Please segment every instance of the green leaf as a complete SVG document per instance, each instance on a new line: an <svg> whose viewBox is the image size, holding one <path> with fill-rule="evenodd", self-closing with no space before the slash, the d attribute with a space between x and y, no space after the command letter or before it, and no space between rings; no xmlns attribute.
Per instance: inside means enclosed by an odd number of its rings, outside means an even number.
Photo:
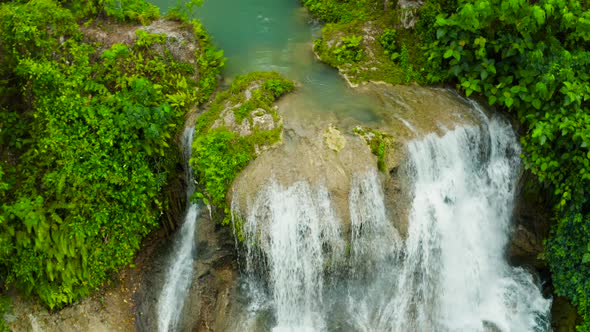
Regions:
<svg viewBox="0 0 590 332"><path fill-rule="evenodd" d="M504 102L506 106L506 107L510 108L513 104L513 99L509 97L507 98L506 98Z"/></svg>

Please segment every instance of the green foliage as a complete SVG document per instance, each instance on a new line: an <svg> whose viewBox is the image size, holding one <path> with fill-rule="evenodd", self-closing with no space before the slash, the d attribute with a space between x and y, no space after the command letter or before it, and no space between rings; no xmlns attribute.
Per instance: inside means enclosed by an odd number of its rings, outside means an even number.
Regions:
<svg viewBox="0 0 590 332"><path fill-rule="evenodd" d="M590 120L587 102L590 98L589 78L590 58L589 46L590 28L583 22L590 17L590 11L584 10L578 1L542 1L536 4L507 1L467 3L454 15L449 18L439 17L439 41L432 46L433 55L445 58L449 73L458 79L461 87L468 96L474 92L480 92L486 96L490 104L516 110L522 123L529 129L523 139L525 166L533 171L541 180L553 185L561 210L569 203L585 202L584 189L590 181L589 155L590 135Z"/></svg>
<svg viewBox="0 0 590 332"><path fill-rule="evenodd" d="M99 0L99 3L104 1L104 11L106 15L112 17L120 22L129 22L127 21L135 22L146 25L159 17L159 8L154 5L143 0Z"/></svg>
<svg viewBox="0 0 590 332"><path fill-rule="evenodd" d="M209 129L217 118L227 103L233 104L233 105L246 103L244 91L257 82L262 83L259 89L253 89L251 100L253 100L249 107L252 110L259 108L269 110L272 103L278 98L294 89L294 83L285 79L276 72L253 72L246 75L236 77L228 89L217 94L214 101L211 104L208 111L200 115L195 124L195 129L197 134L205 134ZM244 110L239 110L233 113L237 115ZM257 97L254 99L255 93Z"/></svg>
<svg viewBox="0 0 590 332"><path fill-rule="evenodd" d="M10 298L6 296L0 295L0 332L8 332L12 331L4 319L4 315L10 312Z"/></svg>
<svg viewBox="0 0 590 332"><path fill-rule="evenodd" d="M397 51L398 50L397 45L397 31L394 29L385 29L379 37L379 42L384 49L385 50L385 54L388 55L393 56Z"/></svg>
<svg viewBox="0 0 590 332"><path fill-rule="evenodd" d="M579 313L583 320L583 324L577 328L580 331L587 331L590 326L590 309L589 305L590 283L590 265L588 262L588 254L589 250L588 245L590 230L590 215L583 216L581 213L571 213L561 218L557 224L553 227L551 236L546 242L546 257L552 272L553 282L556 287L556 292L571 299L573 303L577 304Z"/></svg>
<svg viewBox="0 0 590 332"><path fill-rule="evenodd" d="M224 127L211 128L227 105L242 105L233 109L238 124L247 118L251 123L250 112L257 109L262 109L276 118L278 116L272 107L272 103L278 98L294 88L294 83L283 78L277 72L254 72L244 76L236 77L228 89L219 93L209 107L209 110L199 116L195 125L195 137L191 161L199 186L194 198L201 199L206 203L214 205L223 217L222 224L229 224L231 220L230 210L226 199L228 191L233 181L238 174L256 155L256 147L269 146L280 139L281 127L271 130L260 130L256 128L252 134L245 136L240 136ZM246 101L246 91L250 92L250 98Z"/></svg>
<svg viewBox="0 0 590 332"><path fill-rule="evenodd" d="M430 45L430 59L445 59L438 70L446 71L450 77L454 77L467 96L477 92L483 94L490 104L516 112L524 130L522 138L524 166L552 191L555 204L556 222L546 248L557 294L568 296L578 307L585 321L580 330L587 330L590 323L588 307L590 273L583 262L589 240L587 226L590 213L589 189L590 181L590 50L590 10L586 2L575 0L543 0L532 2L520 0L496 0L492 1L464 1L455 14L450 16L441 15L437 19L437 40ZM436 74L436 68L431 71Z"/></svg>
<svg viewBox="0 0 590 332"><path fill-rule="evenodd" d="M225 64L224 52L215 48L211 43L209 35L207 34L200 21L196 20L192 20L190 23L192 26L193 35L196 37L200 47L201 52L198 56L199 76L198 85L197 102L201 103L207 101L217 87L218 77L220 75L221 69Z"/></svg>
<svg viewBox="0 0 590 332"><path fill-rule="evenodd" d="M383 3L382 0L360 0L356 1L334 0L304 0L303 3L310 11L315 16L328 23L361 21L365 21L380 12L383 7Z"/></svg>
<svg viewBox="0 0 590 332"><path fill-rule="evenodd" d="M402 46L401 53L399 54L400 66L403 71L403 83L408 84L414 80L418 80L420 79L418 75L414 70L413 64L410 61L408 50L405 43Z"/></svg>
<svg viewBox="0 0 590 332"><path fill-rule="evenodd" d="M195 12L197 8L201 6L204 0L194 0L182 1L178 0L175 6L171 7L166 14L166 18L171 19L179 20L184 22L188 22L190 17L193 17Z"/></svg>
<svg viewBox="0 0 590 332"><path fill-rule="evenodd" d="M336 58L338 62L342 63L349 62L359 62L363 55L363 51L361 47L362 36L351 35L353 36L345 36L341 38L341 45L332 50L333 54Z"/></svg>
<svg viewBox="0 0 590 332"><path fill-rule="evenodd" d="M340 40L337 45L330 47L322 40L316 40L314 44L314 51L319 54L324 61L333 66L337 67L337 66L349 63L357 63L362 60L364 52L362 46L362 36L352 35L348 35L340 38Z"/></svg>
<svg viewBox="0 0 590 332"><path fill-rule="evenodd" d="M145 25L160 17L159 8L154 5L143 0L85 0L83 1L69 0L60 1L66 9L68 9L76 18L84 20L92 20L100 17L104 18L109 17L119 22L138 23Z"/></svg>
<svg viewBox="0 0 590 332"><path fill-rule="evenodd" d="M359 127L354 127L353 132L363 138L371 150L371 151L377 158L377 165L379 170L383 172L387 172L386 162L386 153L390 150L393 143L393 138L392 136L367 127Z"/></svg>
<svg viewBox="0 0 590 332"><path fill-rule="evenodd" d="M336 68L353 83L359 83L367 81L381 81L393 84L406 84L413 81L424 82L422 73L427 65L426 53L421 50L422 45L419 34L410 29L401 28L400 15L402 14L395 1L389 1L387 10L384 10L385 4L384 0L366 1L309 0L303 2L313 14L328 22L322 29L322 39L314 41L314 50L321 60ZM342 11L334 16L328 9L337 8ZM403 50L404 63L399 62ZM402 45L406 45L405 50L401 49Z"/></svg>
<svg viewBox="0 0 590 332"><path fill-rule="evenodd" d="M226 194L230 184L237 175L239 171L245 167L252 157L255 149L251 146L247 145L245 141L237 138L235 133L231 132L224 128L210 130L206 135L199 135L193 144L193 152L195 157L191 159L192 164L198 175L201 183L206 190L209 203L216 205L225 205Z"/></svg>
<svg viewBox="0 0 590 332"><path fill-rule="evenodd" d="M5 54L0 63L0 82L9 81L18 88L2 90L21 102L14 106L8 98L1 99L0 114L11 123L22 122L24 127L0 131L2 142L10 143L1 149L3 162L0 169L0 270L6 271L6 283L13 283L26 293L35 294L50 308L66 305L88 294L99 286L121 267L130 263L143 237L156 227L166 200L163 190L179 157L173 140L187 110L200 101L207 99L215 87L215 78L222 62L202 30L198 38L199 77L208 83L194 82L195 70L190 64L177 61L165 47L167 37L138 30L134 44L115 44L100 54L92 45L83 43L74 13L51 0L34 0L26 3L14 2L2 4L0 8L0 53ZM140 10L132 6L124 10Z"/></svg>

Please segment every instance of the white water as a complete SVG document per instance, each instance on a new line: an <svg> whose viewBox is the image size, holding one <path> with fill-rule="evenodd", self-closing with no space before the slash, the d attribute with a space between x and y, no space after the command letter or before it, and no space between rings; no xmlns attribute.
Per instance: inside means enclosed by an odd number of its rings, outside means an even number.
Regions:
<svg viewBox="0 0 590 332"><path fill-rule="evenodd" d="M414 186L414 197L410 214L409 233L405 246L405 259L398 278L397 296L391 300L392 331L543 331L548 329L547 323L550 301L543 298L531 275L522 269L509 266L504 256L509 234L519 162L520 147L510 126L496 119L484 119L482 127L466 127L453 130L440 137L432 135L409 144L410 167Z"/></svg>
<svg viewBox="0 0 590 332"><path fill-rule="evenodd" d="M312 190L307 183L299 182L288 188L284 188L273 182L259 194L247 217L245 232L248 250L247 269L252 272L261 265L268 272L269 294L275 314L276 324L272 331L313 331L324 328L322 295L324 283L324 265L331 255L341 256L345 245L341 239L340 225L336 219L326 189ZM266 254L267 260L261 263L260 250Z"/></svg>
<svg viewBox="0 0 590 332"><path fill-rule="evenodd" d="M273 331L492 331L548 331L550 300L544 299L532 275L523 269L509 266L505 258L519 164L520 149L511 127L502 121L485 117L482 112L482 126L457 128L440 137L433 134L408 144L409 161L406 170L413 185L407 240L401 239L386 212L380 180L376 171L355 175L352 180L349 204L351 221L350 245L345 245L341 222L332 209L329 194L321 187L316 190L306 183L300 182L286 188L272 183L259 194L247 214L245 229L247 244L248 271L252 279L258 279L252 297L266 298L271 302L264 309L274 317L269 324Z"/></svg>
<svg viewBox="0 0 590 332"><path fill-rule="evenodd" d="M165 278L165 282L157 304L158 326L158 331L162 332L167 331L174 331L178 330L178 323L184 304L185 298L187 291L191 284L192 279L194 256L193 258L196 221L199 214L199 208L197 204L190 202L190 196L194 193L195 187L191 168L189 162L191 154L191 148L194 132L194 127L184 129L182 140L183 146L183 155L185 162L185 176L187 183L187 210L182 226L176 235L172 254L169 260L170 262Z"/></svg>

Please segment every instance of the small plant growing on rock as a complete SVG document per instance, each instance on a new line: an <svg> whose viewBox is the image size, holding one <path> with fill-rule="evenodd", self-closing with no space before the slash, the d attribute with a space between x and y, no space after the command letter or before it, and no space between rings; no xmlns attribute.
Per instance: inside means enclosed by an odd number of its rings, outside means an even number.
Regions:
<svg viewBox="0 0 590 332"><path fill-rule="evenodd" d="M393 142L392 136L378 131L370 128L358 126L353 129L353 132L362 138L370 148L372 153L377 157L378 169L383 172L386 172L386 165L385 160L386 158L387 148L391 146Z"/></svg>
<svg viewBox="0 0 590 332"><path fill-rule="evenodd" d="M380 44L384 49L384 54L389 55L393 60L393 55L396 54L397 50L397 44L396 40L397 36L397 31L394 29L385 29L378 39Z"/></svg>
<svg viewBox="0 0 590 332"><path fill-rule="evenodd" d="M362 36L351 35L353 36L346 36L341 38L341 45L333 50L332 53L336 58L337 62L341 63L354 62L358 62L362 59L363 55L363 50L361 46Z"/></svg>

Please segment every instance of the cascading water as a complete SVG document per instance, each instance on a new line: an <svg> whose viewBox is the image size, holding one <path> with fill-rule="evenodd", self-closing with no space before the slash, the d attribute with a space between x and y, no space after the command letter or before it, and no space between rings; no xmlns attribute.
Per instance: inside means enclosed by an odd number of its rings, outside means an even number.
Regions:
<svg viewBox="0 0 590 332"><path fill-rule="evenodd" d="M185 176L187 183L187 205L186 214L182 226L176 236L172 253L169 260L171 263L166 273L164 285L157 304L158 328L160 332L178 330L177 326L184 303L187 291L191 284L193 270L195 229L199 213L199 209L198 205L190 201L190 197L194 192L195 189L192 169L189 163L194 132L194 127L185 128L182 138L183 156L185 163Z"/></svg>
<svg viewBox="0 0 590 332"><path fill-rule="evenodd" d="M255 292L267 294L274 319L270 323L275 331L548 331L550 300L544 299L531 274L524 269L509 266L504 256L509 237L510 224L519 166L520 149L510 125L501 120L486 118L481 111L482 125L459 127L440 137L433 134L407 144L409 159L406 170L413 187L407 239L402 240L386 211L379 176L375 170L353 176L349 197L350 225L350 245L345 245L342 223L332 208L329 194L321 187L315 190L304 181L285 188L273 182L259 193L246 216L244 234L247 241L248 271L260 280Z"/></svg>
<svg viewBox="0 0 590 332"><path fill-rule="evenodd" d="M550 301L543 298L531 275L521 268L510 267L503 256L508 240L519 162L519 146L510 125L497 119L488 119L482 116L483 127L460 127L440 137L432 134L421 140L411 142L408 147L410 160L409 171L413 181L413 201L409 218L409 230L404 252L405 256L397 281L397 295L391 299L391 331L544 331L548 329L548 313Z"/></svg>
<svg viewBox="0 0 590 332"><path fill-rule="evenodd" d="M344 248L344 243L341 239L340 225L336 219L326 189L313 190L306 182L299 182L288 188L284 188L273 182L259 194L246 219L245 235L247 239L247 269L253 273L260 267L268 271L268 280L276 324L272 331L313 331L323 328L324 324L322 296L323 292L325 262L329 261L329 255L340 256ZM266 262L261 262L260 251L266 255Z"/></svg>

